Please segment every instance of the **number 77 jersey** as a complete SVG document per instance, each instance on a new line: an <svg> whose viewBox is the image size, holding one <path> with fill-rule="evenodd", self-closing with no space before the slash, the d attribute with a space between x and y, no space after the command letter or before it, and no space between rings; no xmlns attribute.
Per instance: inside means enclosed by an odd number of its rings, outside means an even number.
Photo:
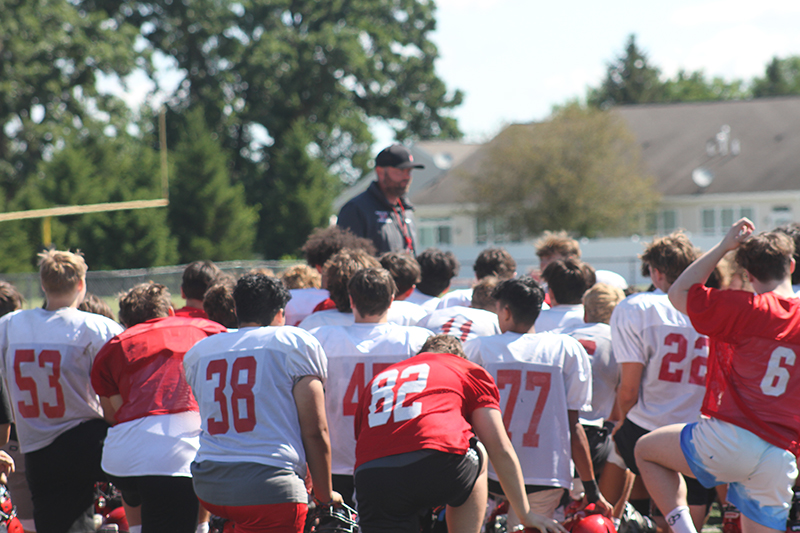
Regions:
<svg viewBox="0 0 800 533"><path fill-rule="evenodd" d="M507 332L501 335L478 338L464 346L470 359L483 366L494 378L500 393L503 422L520 461L525 484L570 488L572 479L570 433L568 410L579 411L591 403L591 368L588 356L582 346L571 337L547 332L539 334L522 334ZM490 467L489 477L497 481L497 477Z"/></svg>

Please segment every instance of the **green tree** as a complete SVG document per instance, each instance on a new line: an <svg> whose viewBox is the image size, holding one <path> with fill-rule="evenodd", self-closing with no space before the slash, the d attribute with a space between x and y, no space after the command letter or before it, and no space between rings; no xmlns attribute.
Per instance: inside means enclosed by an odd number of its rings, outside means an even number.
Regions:
<svg viewBox="0 0 800 533"><path fill-rule="evenodd" d="M590 89L587 99L589 104L602 109L606 109L614 105L659 102L663 100L664 88L660 78L660 70L656 67L651 65L647 56L636 44L636 36L632 34L628 39L624 53L608 64L605 78L599 88Z"/></svg>
<svg viewBox="0 0 800 533"><path fill-rule="evenodd" d="M753 96L757 98L773 96L794 95L800 94L800 56L793 56L783 59L774 57L771 62L767 65L764 77L754 79L752 85L752 90Z"/></svg>
<svg viewBox="0 0 800 533"><path fill-rule="evenodd" d="M639 148L622 118L612 112L570 105L557 111L548 121L536 124L511 126L502 132L484 148L484 156L477 172L471 176L471 200L477 204L479 216L503 220L505 228L521 228L526 235L536 235L546 230L565 230L587 237L624 235L636 230L642 215L652 209L658 197L653 188L653 180L644 169Z"/></svg>
<svg viewBox="0 0 800 533"><path fill-rule="evenodd" d="M76 205L160 198L159 158L157 153L142 143L123 134L119 137L107 137L95 131L96 135L83 136L75 135L66 138L67 146L55 153L50 161L40 164L40 170L34 178L30 178L18 195L12 207L16 210L34 209L64 205ZM177 261L176 240L171 236L164 207L65 216L52 219L52 241L58 249L82 249L90 266L93 270L137 268L173 264ZM41 246L41 221L26 225L28 262L35 263L35 253Z"/></svg>
<svg viewBox="0 0 800 533"><path fill-rule="evenodd" d="M663 101L668 102L707 101L746 99L750 94L742 80L727 81L720 77L715 77L709 81L702 70L689 73L681 69L676 76L663 84Z"/></svg>
<svg viewBox="0 0 800 533"><path fill-rule="evenodd" d="M109 121L124 124L129 115L118 99L98 94L96 87L98 73L126 75L135 66L137 54L134 47L139 29L127 23L117 9L119 3L102 0L1 0L0 5L0 145L0 183L10 200L36 170L40 162L60 144L69 131L82 130L90 109L109 112Z"/></svg>
<svg viewBox="0 0 800 533"><path fill-rule="evenodd" d="M302 210L313 206L306 200L289 196L295 193L314 198L320 192L306 194L308 185L329 192L337 183L332 175L315 171L313 180L301 175L308 167L326 168L350 179L358 179L368 166L373 138L369 130L370 120L386 120L400 140L459 137L460 133L448 111L462 102L461 92L450 93L433 71L438 52L428 35L435 29L434 3L422 0L255 0L233 4L211 0L184 2L165 0L128 2L128 21L142 28L149 47L173 57L187 75L170 103L176 113L199 104L204 107L206 120L230 155L234 181L244 183L250 205L261 204L261 221L268 221L287 204ZM273 234L274 225L262 222L257 239L257 248L274 257L296 250L305 238L297 230ZM292 212L297 220L320 220L321 213ZM304 154L294 167L287 163L291 154Z"/></svg>
<svg viewBox="0 0 800 533"><path fill-rule="evenodd" d="M175 169L170 185L169 225L178 240L178 249L181 263L204 259L218 260L249 259L253 257L253 249L258 219L256 208L246 206L242 184L232 185L226 161L226 156L214 134L208 131L203 115L203 109L199 107L187 113L183 135L174 152Z"/></svg>

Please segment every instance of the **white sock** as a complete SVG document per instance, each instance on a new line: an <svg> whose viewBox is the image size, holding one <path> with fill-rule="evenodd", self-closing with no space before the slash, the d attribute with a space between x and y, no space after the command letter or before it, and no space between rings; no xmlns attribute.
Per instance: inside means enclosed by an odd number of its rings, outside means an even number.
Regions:
<svg viewBox="0 0 800 533"><path fill-rule="evenodd" d="M674 509L665 516L667 522L674 533L697 533L693 523L691 515L687 506L679 506Z"/></svg>
<svg viewBox="0 0 800 533"><path fill-rule="evenodd" d="M209 533L210 527L209 523L207 520L206 522L202 522L198 524L196 529L196 533Z"/></svg>
<svg viewBox="0 0 800 533"><path fill-rule="evenodd" d="M136 525L132 526L129 526L129 533L141 533L142 531L142 525Z"/></svg>

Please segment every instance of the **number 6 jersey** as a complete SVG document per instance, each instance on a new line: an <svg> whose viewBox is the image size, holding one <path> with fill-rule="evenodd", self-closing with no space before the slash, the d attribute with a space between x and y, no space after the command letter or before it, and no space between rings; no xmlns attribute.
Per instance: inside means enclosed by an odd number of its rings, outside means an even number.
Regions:
<svg viewBox="0 0 800 533"><path fill-rule="evenodd" d="M305 474L305 452L301 437L297 408L292 391L295 383L306 376L317 376L324 381L326 377L326 357L320 343L307 332L292 326L277 327L250 327L215 335L197 343L183 358L186 377L198 403L203 429L195 462L207 460L219 462L249 462L293 470L302 478Z"/></svg>
<svg viewBox="0 0 800 533"><path fill-rule="evenodd" d="M91 368L96 355L107 340L122 332L122 327L106 317L69 308L50 311L41 308L14 312L0 319L0 355L3 359L2 368L15 418L21 451L26 454L40 449L50 444L62 433L88 420L102 417L99 400L90 383Z"/></svg>
<svg viewBox="0 0 800 533"><path fill-rule="evenodd" d="M610 321L613 352L618 363L641 363L645 367L642 374L638 401L627 414L628 420L649 431L671 424L695 422L699 418L702 399L705 392L706 369L708 354L708 338L696 332L688 317L674 308L663 291L658 290L633 295L620 302L614 310Z"/></svg>

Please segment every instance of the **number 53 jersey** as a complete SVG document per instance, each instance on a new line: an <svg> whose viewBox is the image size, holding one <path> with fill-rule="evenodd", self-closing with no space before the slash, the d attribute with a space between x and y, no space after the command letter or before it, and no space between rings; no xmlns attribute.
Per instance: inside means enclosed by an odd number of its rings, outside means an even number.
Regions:
<svg viewBox="0 0 800 533"><path fill-rule="evenodd" d="M90 383L91 368L97 353L109 339L122 332L122 327L108 318L70 308L63 308L53 311L35 309L20 311L6 315L0 321L0 353L2 368L15 418L21 451L26 454L40 449L50 444L62 433L88 420L102 417L99 400Z"/></svg>
<svg viewBox="0 0 800 533"><path fill-rule="evenodd" d="M298 412L292 391L295 384L305 376L317 376L324 382L326 378L326 356L319 342L307 332L292 326L242 328L236 331L218 334L198 342L184 357L186 377L199 406L202 428L199 450L194 462L209 460L220 462L250 462L294 470L301 478L305 476L305 455L298 418Z"/></svg>
<svg viewBox="0 0 800 533"><path fill-rule="evenodd" d="M536 334L524 334L508 332L501 335L481 337L467 343L464 348L470 360L484 367L494 378L500 392L503 422L520 461L525 484L569 488L572 480L570 434L568 410L579 411L590 406L592 393L591 380L591 366L587 353L577 341L569 336L547 332ZM488 474L492 480L498 479L491 468Z"/></svg>
<svg viewBox="0 0 800 533"><path fill-rule="evenodd" d="M674 308L663 291L658 291L635 294L622 301L614 310L610 321L613 353L618 363L641 363L644 367L641 379L638 401L626 415L629 420L647 430L651 430L671 424L696 422L699 418L701 404L705 389L708 355L708 338L696 332L688 317Z"/></svg>

